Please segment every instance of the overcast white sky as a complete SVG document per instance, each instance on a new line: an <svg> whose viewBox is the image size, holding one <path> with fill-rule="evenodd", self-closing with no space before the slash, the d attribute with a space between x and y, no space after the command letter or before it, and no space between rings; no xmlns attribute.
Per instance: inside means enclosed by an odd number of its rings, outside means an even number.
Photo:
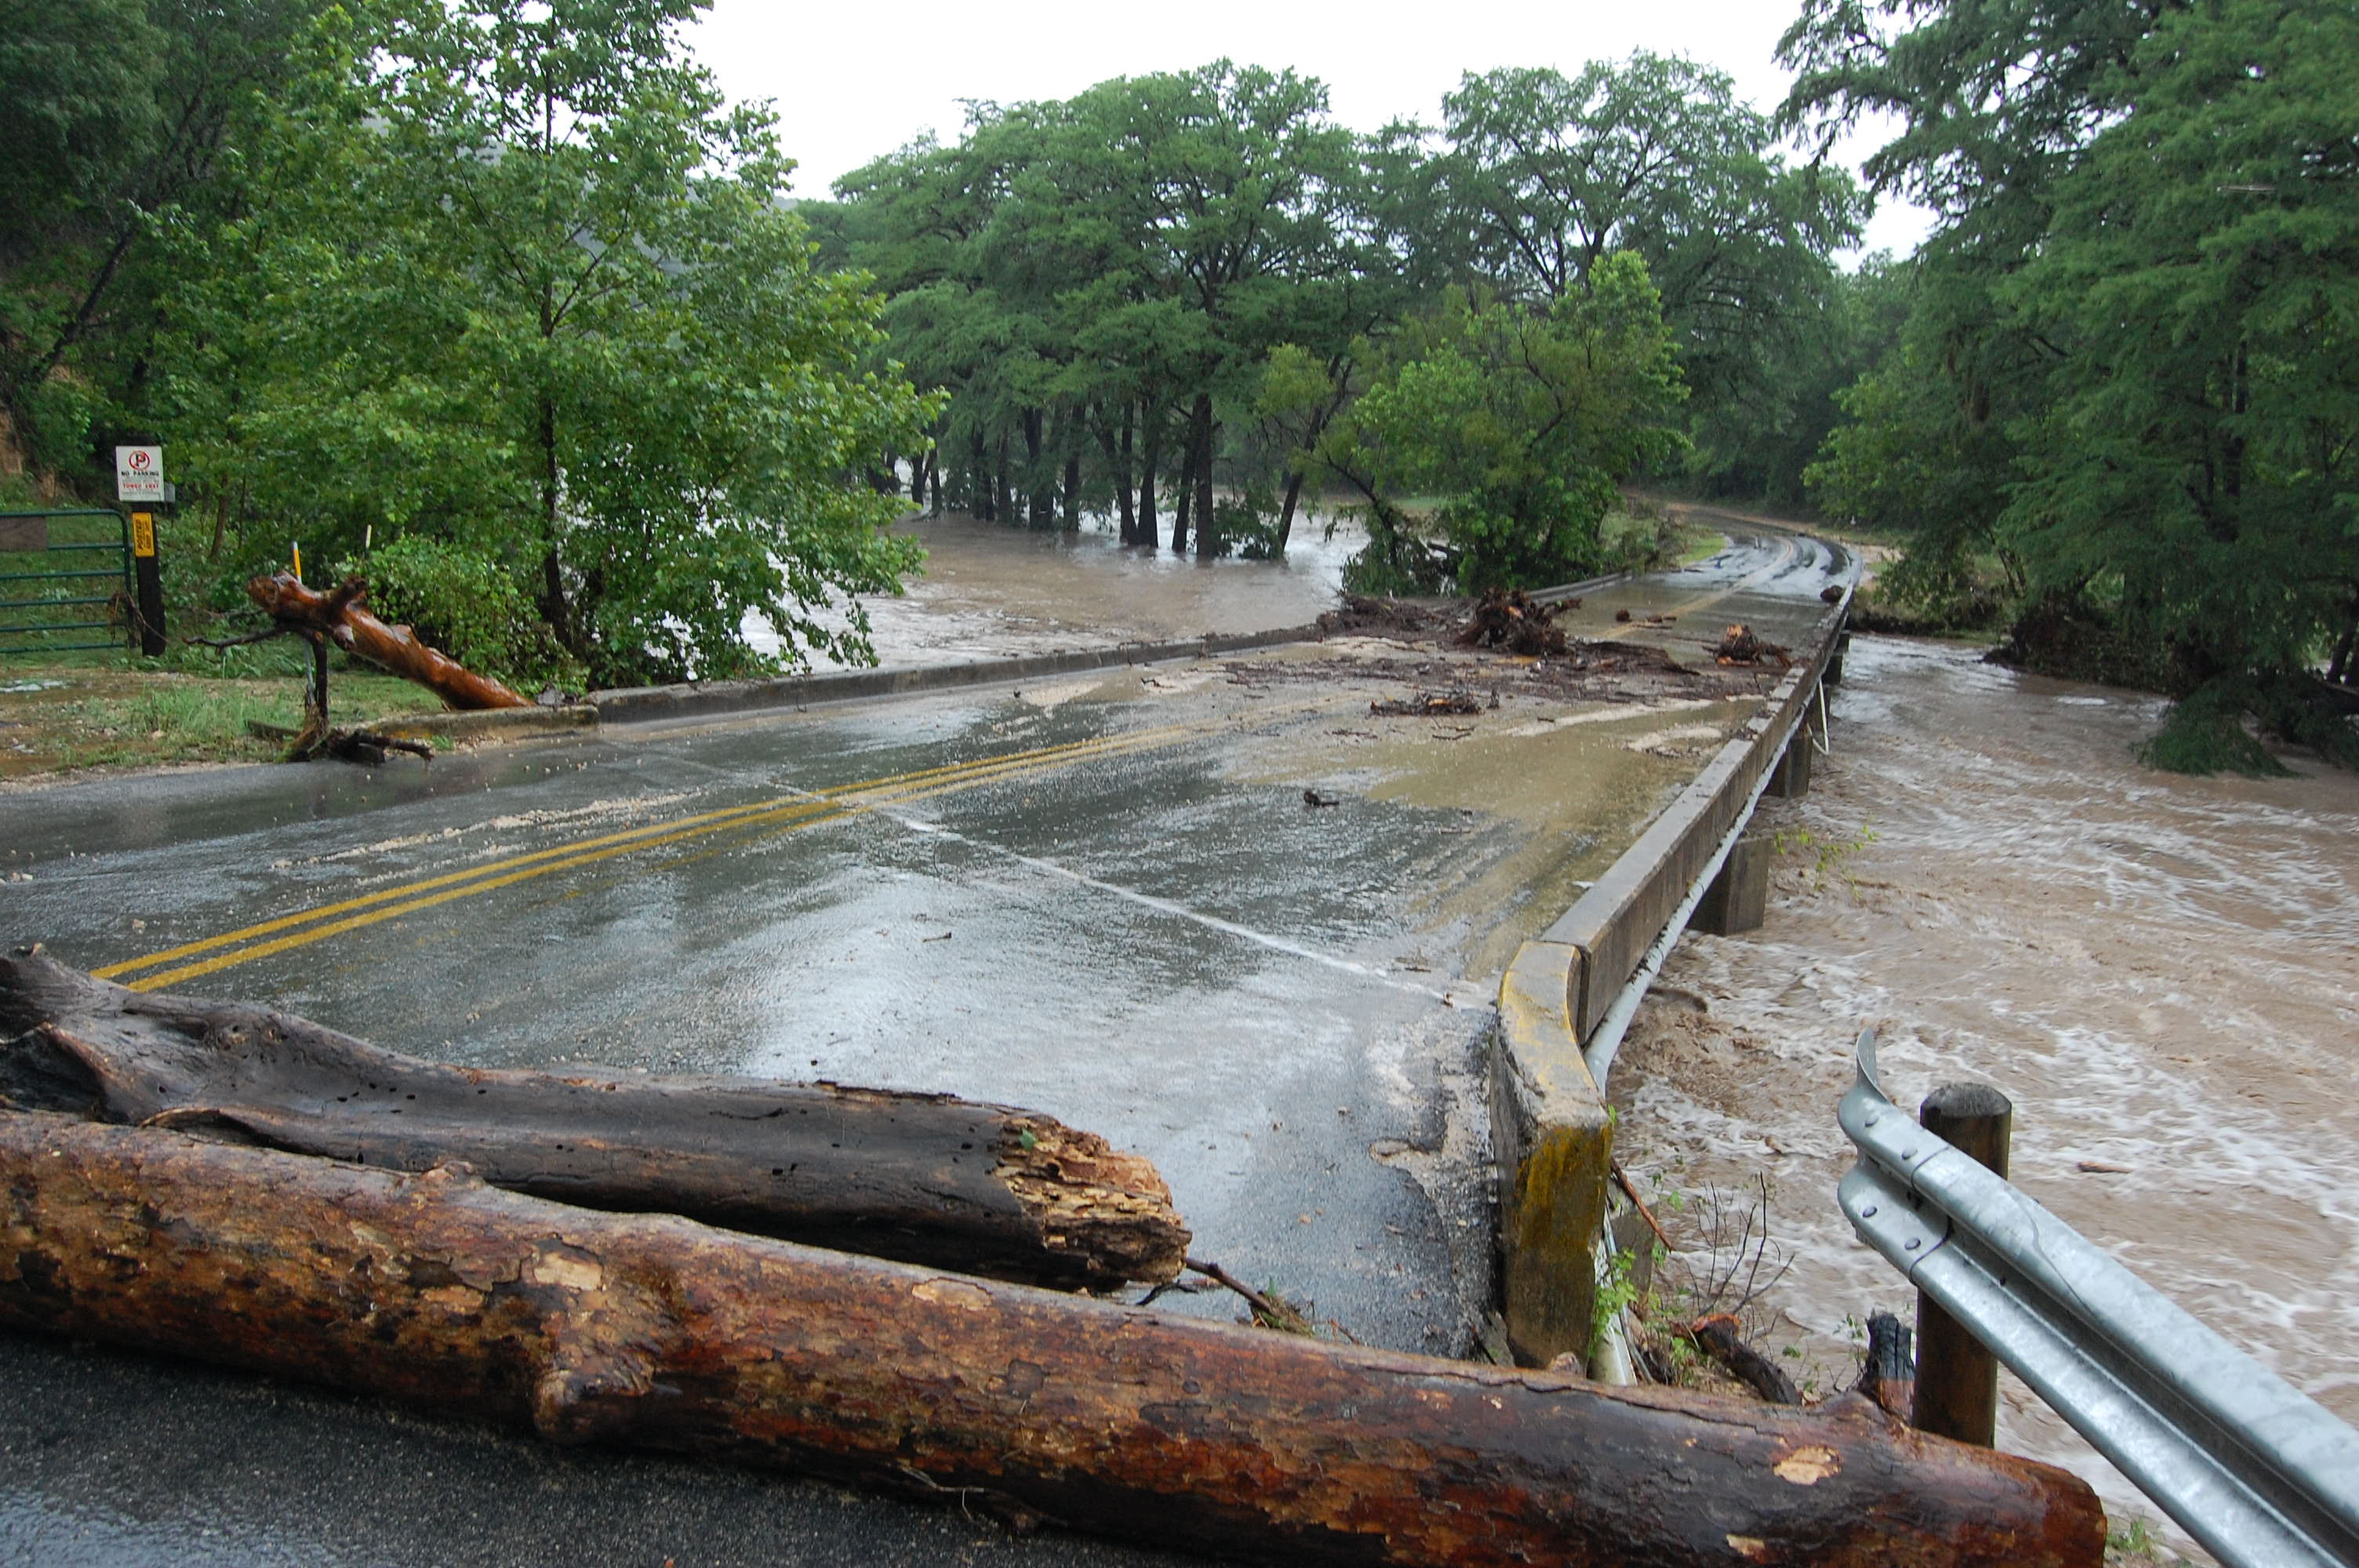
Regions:
<svg viewBox="0 0 2359 1568"><path fill-rule="evenodd" d="M1777 39L1799 8L1788 0L1639 0L1614 5L1584 0L1436 0L1413 6L1380 0L1352 6L1312 5L1295 0L1189 0L1171 5L1128 0L1031 0L1020 5L933 0L791 5L774 0L717 0L688 39L732 98L773 100L786 150L799 160L797 194L822 197L832 179L929 129L954 141L963 123L962 98L1016 102L1064 97L1110 77L1190 68L1222 57L1310 74L1327 82L1337 118L1365 130L1401 116L1438 121L1440 97L1465 73L1510 65L1552 65L1571 74L1592 59L1620 59L1641 48L1716 64L1758 108L1775 108L1789 81L1773 59ZM1886 200L1870 223L1867 249L1911 250L1928 228L1923 212ZM1849 148L1855 160L1873 142Z"/></svg>

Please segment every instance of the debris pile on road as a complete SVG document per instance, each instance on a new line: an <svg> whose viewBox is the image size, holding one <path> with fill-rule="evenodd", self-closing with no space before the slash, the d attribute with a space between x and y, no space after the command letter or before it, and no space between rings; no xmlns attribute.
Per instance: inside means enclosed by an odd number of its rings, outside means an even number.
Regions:
<svg viewBox="0 0 2359 1568"><path fill-rule="evenodd" d="M1371 702L1370 710L1373 715L1393 717L1432 717L1479 713L1485 710L1485 703L1480 697L1463 688L1453 688L1444 691L1419 690L1409 699L1377 699ZM1488 706L1497 707L1495 694Z"/></svg>
<svg viewBox="0 0 2359 1568"><path fill-rule="evenodd" d="M1716 663L1723 665L1755 665L1774 663L1782 668L1790 666L1792 660L1789 649L1761 638L1745 623L1728 625L1718 643L1711 646Z"/></svg>
<svg viewBox="0 0 2359 1568"><path fill-rule="evenodd" d="M1531 600L1523 589L1494 588L1484 590L1455 640L1460 646L1498 648L1516 655L1536 657L1565 654L1569 641L1563 630L1553 623L1560 607ZM1570 601L1576 608L1581 600Z"/></svg>
<svg viewBox="0 0 2359 1568"><path fill-rule="evenodd" d="M1341 608L1320 614L1315 622L1322 636L1382 636L1407 639L1441 628L1452 618L1441 601L1422 601L1346 594Z"/></svg>

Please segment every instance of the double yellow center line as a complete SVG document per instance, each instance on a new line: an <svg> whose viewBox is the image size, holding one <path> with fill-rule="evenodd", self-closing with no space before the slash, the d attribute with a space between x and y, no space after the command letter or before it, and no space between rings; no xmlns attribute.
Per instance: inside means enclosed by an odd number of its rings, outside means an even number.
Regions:
<svg viewBox="0 0 2359 1568"><path fill-rule="evenodd" d="M101 978L122 980L135 990L157 989L463 898L655 848L754 827L790 831L867 811L1102 758L1169 745L1218 726L1183 723L885 776L631 828L386 888L369 894L317 906L93 970Z"/></svg>

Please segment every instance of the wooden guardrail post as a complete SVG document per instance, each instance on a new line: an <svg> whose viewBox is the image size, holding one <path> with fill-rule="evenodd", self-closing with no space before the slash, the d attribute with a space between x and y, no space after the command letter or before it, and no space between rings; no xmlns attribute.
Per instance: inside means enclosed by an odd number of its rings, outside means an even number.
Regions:
<svg viewBox="0 0 2359 1568"><path fill-rule="evenodd" d="M1985 1447L1995 1445L1998 1361L1930 1298L1919 1292L1918 1312L1918 1369L1912 1424L1921 1431ZM2004 1179L2007 1174L2013 1105L2002 1092L1987 1085L1962 1083L1938 1087L1920 1105L1920 1124Z"/></svg>

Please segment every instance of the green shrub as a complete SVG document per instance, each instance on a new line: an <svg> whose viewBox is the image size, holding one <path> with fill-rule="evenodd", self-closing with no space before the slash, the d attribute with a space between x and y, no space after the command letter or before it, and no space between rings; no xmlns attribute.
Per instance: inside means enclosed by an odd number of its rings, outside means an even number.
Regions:
<svg viewBox="0 0 2359 1568"><path fill-rule="evenodd" d="M367 579L369 607L382 621L408 625L417 637L479 674L496 677L527 694L551 685L574 693L582 689L586 672L560 647L515 577L491 559L436 539L410 535L377 548L363 558L339 563L338 575L359 574Z"/></svg>

